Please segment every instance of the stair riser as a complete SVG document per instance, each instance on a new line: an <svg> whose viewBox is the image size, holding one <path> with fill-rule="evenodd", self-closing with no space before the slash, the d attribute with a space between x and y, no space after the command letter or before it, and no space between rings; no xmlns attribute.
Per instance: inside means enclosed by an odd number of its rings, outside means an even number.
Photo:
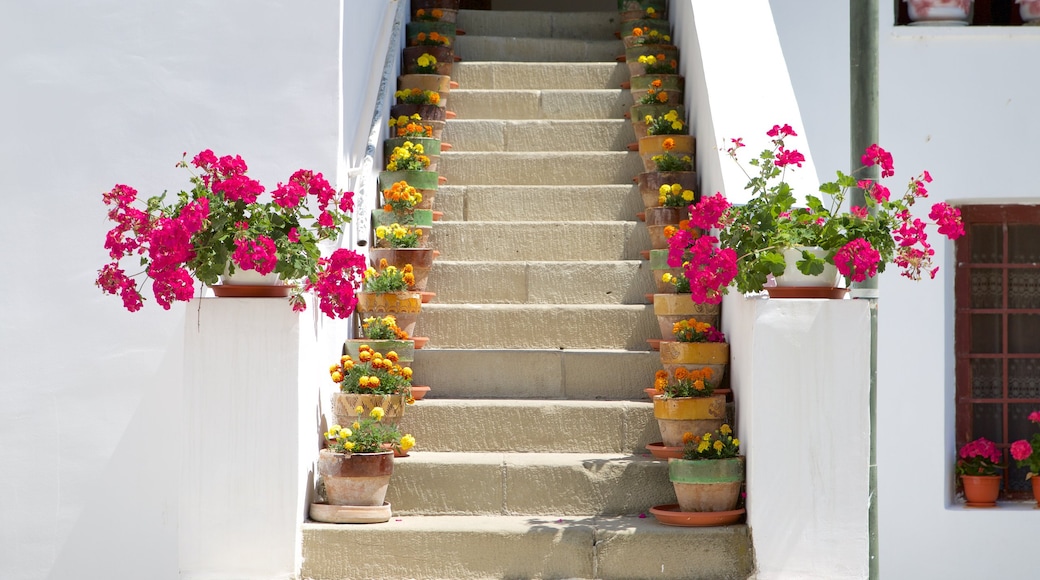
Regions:
<svg viewBox="0 0 1040 580"><path fill-rule="evenodd" d="M646 454L646 444L661 440L660 432L653 415L652 404L645 396L641 402L625 401L588 401L456 400L429 398L408 407L400 423L403 431L421 435L417 450L424 452L505 452L521 450L532 453L617 453ZM508 352L484 351L483 365L491 366L499 374L516 373L518 357L512 357ZM547 352L543 362L548 365L560 366L560 354ZM443 363L452 363L456 358L446 354L438 359ZM440 395L439 390L432 390L430 397ZM418 374L425 384L428 377ZM625 356L630 361L635 357Z"/></svg>
<svg viewBox="0 0 1040 580"><path fill-rule="evenodd" d="M454 53L467 61L536 62L615 62L617 57L625 52L623 44L617 40L586 41L571 39L557 39L491 36L478 36L467 35L457 37Z"/></svg>
<svg viewBox="0 0 1040 580"><path fill-rule="evenodd" d="M445 212L442 221L489 221L498 222L521 221L633 221L645 208L637 187L625 185L585 186L578 188L562 186L441 186L437 192L436 203L438 211Z"/></svg>
<svg viewBox="0 0 1040 580"><path fill-rule="evenodd" d="M479 303L522 304L646 304L646 295L656 292L651 273L646 262L635 261L621 262L574 262L561 269L560 263L534 262L446 262L438 260L430 274L430 288L436 288L436 304ZM576 285L573 280L584 280Z"/></svg>
<svg viewBox="0 0 1040 580"><path fill-rule="evenodd" d="M628 81L630 76L627 65L623 63L536 63L468 62L463 61L454 64L451 77L460 84L460 89L474 90L580 90L619 89L622 82Z"/></svg>
<svg viewBox="0 0 1040 580"><path fill-rule="evenodd" d="M493 454L480 462L412 461L412 457L396 460L387 499L397 515L488 515L511 514L564 516L585 515L630 515L646 511L655 505L676 503L674 490L668 478L667 461L615 456L605 459L572 460L565 463L537 464L534 459L545 455L524 453L504 455ZM517 428L539 428L538 424Z"/></svg>
<svg viewBox="0 0 1040 580"><path fill-rule="evenodd" d="M623 119L626 112L630 112L633 102L630 92L617 89L581 90L481 90L461 89L452 90L447 109L454 111L459 119L559 119L563 120L586 119Z"/></svg>
<svg viewBox="0 0 1040 580"><path fill-rule="evenodd" d="M457 24L458 28L464 30L468 36L491 36L549 38L594 40L616 40L614 33L618 30L618 12L559 12L462 10L458 13Z"/></svg>
<svg viewBox="0 0 1040 580"><path fill-rule="evenodd" d="M725 580L744 580L754 573L750 531L745 525L699 528L679 528L660 525L652 518L560 518L549 516L510 519L505 523L469 518L452 519L445 523L433 522L433 518L407 517L384 524L366 525L303 524L303 577L318 580L338 580L344 578L396 579L405 578L448 578L458 580L484 578L593 578L602 579L699 578Z"/></svg>
<svg viewBox="0 0 1040 580"><path fill-rule="evenodd" d="M412 366L417 382L431 386L431 396L437 398L496 398L645 400L644 389L652 386L654 373L662 368L658 353L646 350L648 346L645 342L637 352L536 350L481 350L475 349L453 350L433 342L430 347L417 351Z"/></svg>
<svg viewBox="0 0 1040 580"><path fill-rule="evenodd" d="M631 123L622 119L577 121L557 120L516 120L506 121L454 119L446 124L442 137L444 142L450 143L456 152L491 151L527 152L542 151L622 151L628 144L637 142Z"/></svg>
<svg viewBox="0 0 1040 580"><path fill-rule="evenodd" d="M432 345L442 348L594 349L645 349L649 338L660 338L657 320L651 306L605 306L565 305L547 308L529 307L486 307L482 306L426 304L415 330L416 336L428 336Z"/></svg>
<svg viewBox="0 0 1040 580"><path fill-rule="evenodd" d="M584 261L607 260L638 260L640 249L649 246L649 233L645 226L632 222L566 222L549 223L529 222L438 222L435 227L433 247L440 251L440 260L517 261ZM436 287L430 286L431 291L436 291Z"/></svg>
<svg viewBox="0 0 1040 580"><path fill-rule="evenodd" d="M481 153L449 152L442 154L437 173L447 178L447 184L456 185L506 184L513 185L570 185L574 186L620 184L631 184L633 176L643 172L643 164L638 154L634 152L540 153L503 153L492 155Z"/></svg>

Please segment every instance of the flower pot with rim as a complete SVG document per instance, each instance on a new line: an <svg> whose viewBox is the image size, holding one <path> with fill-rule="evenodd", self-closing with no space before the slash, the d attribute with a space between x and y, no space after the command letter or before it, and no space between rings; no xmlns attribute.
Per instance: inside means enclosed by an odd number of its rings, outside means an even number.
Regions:
<svg viewBox="0 0 1040 580"><path fill-rule="evenodd" d="M428 209L414 209L408 212L398 213L381 209L372 210L372 216L373 228L381 225L388 226L398 223L413 229L422 230L421 243L424 247L431 247L433 240L433 211Z"/></svg>
<svg viewBox="0 0 1040 580"><path fill-rule="evenodd" d="M647 124L645 121L645 116L657 117L666 114L671 110L675 110L681 118L685 119L685 110L682 104L639 104L633 105L630 109L630 120L637 139L647 136ZM655 169L650 169L646 171L652 171Z"/></svg>
<svg viewBox="0 0 1040 580"><path fill-rule="evenodd" d="M404 181L419 191L422 195L422 201L413 207L417 210L431 210L439 185L439 174L432 170L400 170L396 171L381 171L379 175L379 189L388 189L395 183Z"/></svg>
<svg viewBox="0 0 1040 580"><path fill-rule="evenodd" d="M661 84L660 88L666 90L682 92L685 84L684 77L678 74L646 74L632 77L631 76L629 89L633 98L638 102L638 99L645 95L650 88L655 80L659 80ZM681 99L677 102L671 104L681 104Z"/></svg>
<svg viewBox="0 0 1040 580"><path fill-rule="evenodd" d="M1019 12L1024 24L1029 25L1035 25L1040 23L1040 0L1015 0L1018 5L1019 3Z"/></svg>
<svg viewBox="0 0 1040 580"><path fill-rule="evenodd" d="M678 183L685 190L697 191L697 175L696 171L668 172L648 171L637 175L636 180L645 208L660 206L659 199L661 186ZM700 196L698 194L693 203L698 201Z"/></svg>
<svg viewBox="0 0 1040 580"><path fill-rule="evenodd" d="M359 418L357 411L358 405L363 408L362 416L367 416L374 407L381 407L385 413L382 422L389 425L397 425L403 415L407 397L403 393L395 394L375 394L345 393L341 391L334 391L331 400L332 413L337 423L343 426L349 426Z"/></svg>
<svg viewBox="0 0 1040 580"><path fill-rule="evenodd" d="M418 74L418 59L425 54L429 54L437 60L436 69L438 75L452 75L454 60L454 52L452 47L427 45L425 46L413 46L405 47L402 52L403 70L404 74Z"/></svg>
<svg viewBox="0 0 1040 580"><path fill-rule="evenodd" d="M797 267L797 262L802 259L802 250L808 251L813 255L822 259L826 257L827 252L820 247L800 247L786 248L782 252L785 262L785 269L782 275L775 277L775 286L765 288L771 298L843 298L848 290L843 288L838 288L840 277L838 270L832 263L826 262L822 273L814 276L803 274Z"/></svg>
<svg viewBox="0 0 1040 580"><path fill-rule="evenodd" d="M421 32L427 36L434 32L448 40L447 46L452 47L455 43L456 35L457 31L455 22L431 21L411 21L406 23L406 36L408 46L415 46L419 45L417 38Z"/></svg>
<svg viewBox="0 0 1040 580"><path fill-rule="evenodd" d="M678 156L688 156L692 159L695 154L695 138L691 135L650 135L639 138L639 154L643 161L645 171L650 172L656 170L656 164L651 157L668 152ZM670 150L664 146L669 139L673 145Z"/></svg>
<svg viewBox="0 0 1040 580"><path fill-rule="evenodd" d="M668 459L669 478L673 485L681 512L721 512L735 509L739 501L741 487L744 480L744 456L731 457L733 458L688 460L672 458Z"/></svg>
<svg viewBox="0 0 1040 580"><path fill-rule="evenodd" d="M683 273L681 268L673 268L669 266L667 262L669 249L652 249L650 252L650 265L655 284L655 293L664 294L676 294L677 290L675 284L664 282L661 277L666 273L669 273L674 276L679 276Z"/></svg>
<svg viewBox="0 0 1040 580"><path fill-rule="evenodd" d="M358 303L356 309L363 319L372 316L381 317L390 314L394 315L397 320L398 327L409 335L413 335L416 322L420 313L422 301L420 292L405 291L401 292L357 292Z"/></svg>
<svg viewBox="0 0 1040 580"><path fill-rule="evenodd" d="M401 116L411 117L412 115L417 114L421 117L422 123L430 125L433 129L433 137L440 139L440 133L443 129L443 123L447 117L445 108L437 105L425 104L398 103L391 106L391 117L397 118ZM440 125L434 124L434 122L440 122Z"/></svg>
<svg viewBox="0 0 1040 580"><path fill-rule="evenodd" d="M447 8L438 6L434 7L421 7L413 4L412 8L413 12L413 21L425 21L448 22L454 23L457 22L458 8ZM432 13L434 10L438 10L439 14ZM428 15L432 20L426 18Z"/></svg>
<svg viewBox="0 0 1040 580"><path fill-rule="evenodd" d="M674 340L673 328L675 323L680 321L693 318L700 322L704 322L718 327L720 311L720 304L698 304L691 299L691 294L686 293L682 294L654 294L654 312L657 317L662 340Z"/></svg>
<svg viewBox="0 0 1040 580"><path fill-rule="evenodd" d="M1002 476L998 475L960 475L963 487L966 504L970 507L995 507L1000 491L1002 480Z"/></svg>
<svg viewBox="0 0 1040 580"><path fill-rule="evenodd" d="M637 36L632 33L635 28L646 29L643 34L648 35L655 32L661 36L670 36L671 32L670 21L666 18L661 18L647 19L645 12L625 12L620 17L620 30L619 34L626 49L631 47L638 46L637 41L644 37L643 35ZM662 43L670 42L661 38Z"/></svg>
<svg viewBox="0 0 1040 580"><path fill-rule="evenodd" d="M724 394L715 394L705 397L666 397L660 394L654 397L654 415L661 433L664 447L683 447L683 434L687 432L698 434L715 431L720 428L726 419L726 402Z"/></svg>
<svg viewBox="0 0 1040 580"><path fill-rule="evenodd" d="M398 90L419 89L425 91L437 92L440 97L438 106L442 107L446 107L447 101L450 91L450 76L437 74L417 73L411 74L403 74L398 77Z"/></svg>
<svg viewBox="0 0 1040 580"><path fill-rule="evenodd" d="M426 290L429 275L432 269L434 257L434 250L427 248L371 248L369 252L372 263L379 263L381 259L386 259L388 264L399 269L403 268L405 264L412 264L415 281L412 288L421 292Z"/></svg>
<svg viewBox="0 0 1040 580"><path fill-rule="evenodd" d="M904 0L908 6L908 15L913 24L920 25L967 25L972 21L974 0Z"/></svg>
<svg viewBox="0 0 1040 580"><path fill-rule="evenodd" d="M319 454L318 471L323 481L327 503L333 505L358 506L382 506L393 470L393 451L370 453L336 453L323 448Z"/></svg>
<svg viewBox="0 0 1040 580"><path fill-rule="evenodd" d="M683 367L689 370L708 368L712 370L712 382L717 385L722 383L729 360L729 343L709 342L683 342L662 340L659 349L661 361L664 368L669 374L673 374L676 368Z"/></svg>

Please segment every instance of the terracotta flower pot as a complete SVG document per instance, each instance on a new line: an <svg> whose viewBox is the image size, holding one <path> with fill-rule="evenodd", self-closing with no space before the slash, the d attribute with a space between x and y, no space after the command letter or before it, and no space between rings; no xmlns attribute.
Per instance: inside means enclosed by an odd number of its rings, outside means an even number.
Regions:
<svg viewBox="0 0 1040 580"><path fill-rule="evenodd" d="M446 107L448 98L450 91L450 76L437 74L431 74L418 73L414 74L403 74L398 77L398 90L415 89L437 92L440 97L438 106L442 108Z"/></svg>
<svg viewBox="0 0 1040 580"><path fill-rule="evenodd" d="M419 115L423 121L423 124L430 124L433 128L434 138L440 138L440 134L436 125L431 121L437 121L442 122L438 129L443 130L443 121L446 121L446 109L437 105L424 105L400 103L391 106L391 117L396 118L402 116L410 117L415 114Z"/></svg>
<svg viewBox="0 0 1040 580"><path fill-rule="evenodd" d="M668 249L654 249L650 251L650 265L655 285L655 293L666 294L676 294L676 285L664 282L662 278L666 272L674 276L678 276L682 274L682 268L673 268L667 265Z"/></svg>
<svg viewBox="0 0 1040 580"><path fill-rule="evenodd" d="M357 292L358 302L356 310L363 318L371 316L385 316L392 313L396 318L398 326L410 336L414 333L414 329L421 309L421 294L417 292Z"/></svg>
<svg viewBox="0 0 1040 580"><path fill-rule="evenodd" d="M659 206L659 194L661 186L678 183L684 190L688 189L697 192L698 188L697 173L693 171L685 172L664 172L650 171L636 175L636 182L646 208ZM695 204L699 199L699 194L694 201Z"/></svg>
<svg viewBox="0 0 1040 580"><path fill-rule="evenodd" d="M333 505L368 506L379 506L383 504L393 470L393 451L374 453L335 453L323 448L319 453L318 470L324 484L327 503Z"/></svg>
<svg viewBox="0 0 1040 580"><path fill-rule="evenodd" d="M672 330L675 323L681 320L692 318L718 327L720 308L719 304L700 304L693 302L690 294L654 294L654 312L658 319L660 332L663 340L674 340L674 334Z"/></svg>
<svg viewBox="0 0 1040 580"><path fill-rule="evenodd" d="M412 264L415 279L414 290L421 292L425 291L428 282L428 278L433 266L434 250L426 248L371 248L369 252L372 263L378 263L382 259L386 259L388 264L401 269L407 264Z"/></svg>
<svg viewBox="0 0 1040 580"><path fill-rule="evenodd" d="M406 74L414 74L418 73L418 59L424 54L429 54L435 58L437 62L437 74L444 75L451 75L453 70L454 58L454 52L452 47L436 46L410 46L404 48L402 52L403 72Z"/></svg>
<svg viewBox="0 0 1040 580"><path fill-rule="evenodd" d="M678 91L683 91L685 85L684 76L677 74L647 74L631 77L630 82L630 90L633 98L637 99L644 95L652 85L653 81L660 81L662 89Z"/></svg>
<svg viewBox="0 0 1040 580"><path fill-rule="evenodd" d="M729 343L714 343L710 342L692 343L662 340L659 349L661 361L665 370L671 374L679 367L683 367L689 370L697 370L705 367L712 370L711 382L716 385L720 384L724 377L729 358Z"/></svg>
<svg viewBox="0 0 1040 580"><path fill-rule="evenodd" d="M969 507L995 507L1000 492L1002 477L998 475L990 476L981 476L961 475L961 479L964 491L966 503Z"/></svg>
<svg viewBox="0 0 1040 580"><path fill-rule="evenodd" d="M741 486L744 479L744 457L740 456L734 458L689 460L669 458L669 478L673 485L681 512L721 512L735 509L739 500Z"/></svg>
<svg viewBox="0 0 1040 580"><path fill-rule="evenodd" d="M669 152L677 156L688 156L693 160L695 153L695 138L690 135L650 135L639 138L639 152L646 172L655 171L656 163L651 159L654 156ZM670 142L672 145L671 149L665 148Z"/></svg>
<svg viewBox="0 0 1040 580"><path fill-rule="evenodd" d="M382 422L386 424L397 425L403 415L406 402L405 394L393 394L385 395L336 392L332 393L331 402L332 412L337 423L346 427L351 425L359 416L355 409L360 405L363 409L363 415L367 415L374 407L381 407L385 413Z"/></svg>
<svg viewBox="0 0 1040 580"><path fill-rule="evenodd" d="M430 172L436 172L440 157L441 151L441 140L432 138L416 138L395 137L384 140L384 156L388 160L395 147L401 147L406 142L422 145L423 149L423 154L430 158L430 164L426 170Z"/></svg>
<svg viewBox="0 0 1040 580"><path fill-rule="evenodd" d="M633 105L630 109L630 119L637 139L647 136L647 125L644 118L648 115L655 118L662 115L666 114L671 110L675 109L679 116L685 119L685 110L683 104L672 104L651 104L645 105L639 104Z"/></svg>
<svg viewBox="0 0 1040 580"><path fill-rule="evenodd" d="M406 23L406 36L408 46L414 46L419 45L417 38L421 32L427 36L434 32L448 39L447 47L454 47L457 31L455 22L431 21L412 21Z"/></svg>
<svg viewBox="0 0 1040 580"><path fill-rule="evenodd" d="M664 62L670 62L674 61L678 64L678 48L673 45L650 44L646 45L636 46L625 48L625 55L626 63L629 70L630 76L638 76L654 73L648 73L644 64L638 61L640 56L654 56L660 58L663 54Z"/></svg>
<svg viewBox="0 0 1040 580"><path fill-rule="evenodd" d="M701 434L714 431L720 428L726 419L726 409L725 394L714 394L707 397L673 397L669 398L659 395L654 397L654 415L658 422L665 447L678 447L683 445L683 434L687 432Z"/></svg>

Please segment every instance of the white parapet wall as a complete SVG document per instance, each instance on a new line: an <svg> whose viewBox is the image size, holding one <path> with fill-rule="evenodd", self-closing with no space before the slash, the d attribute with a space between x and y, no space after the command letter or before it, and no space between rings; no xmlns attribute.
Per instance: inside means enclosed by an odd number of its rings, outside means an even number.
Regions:
<svg viewBox="0 0 1040 580"><path fill-rule="evenodd" d="M737 432L747 458L747 520L752 532L759 579L837 580L866 578L868 570L870 315L866 300L819 300L747 298L730 294L723 303L723 328L731 345L731 377L736 405Z"/></svg>

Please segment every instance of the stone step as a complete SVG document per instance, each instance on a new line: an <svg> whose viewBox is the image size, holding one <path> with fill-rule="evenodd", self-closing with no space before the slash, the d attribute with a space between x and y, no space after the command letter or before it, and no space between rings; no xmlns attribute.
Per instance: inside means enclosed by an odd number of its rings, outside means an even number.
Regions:
<svg viewBox="0 0 1040 580"><path fill-rule="evenodd" d="M656 505L674 504L677 500L668 477L668 463L646 455L571 453L496 453L430 452L412 451L409 457L394 461L394 473L386 499L399 515L509 515L513 514L569 516L588 515L618 516L644 513ZM516 425L517 429L539 428L535 425ZM459 415L454 422L470 420Z"/></svg>
<svg viewBox="0 0 1040 580"><path fill-rule="evenodd" d="M554 89L550 90L530 89L483 89L462 88L452 90L447 106L460 119L563 119L571 120L588 119L623 119L625 113L629 112L634 102L630 92L619 89Z"/></svg>
<svg viewBox="0 0 1040 580"><path fill-rule="evenodd" d="M581 304L577 305L533 304L446 304L428 303L423 305L414 335L429 337L431 346L456 349L606 349L639 350L648 348L646 340L660 338L660 331L652 305ZM469 369L455 369L458 375L464 375Z"/></svg>
<svg viewBox="0 0 1040 580"><path fill-rule="evenodd" d="M400 424L403 431L414 434L419 440L416 451L435 452L503 453L512 452L575 454L582 453L646 455L645 444L662 440L653 413L652 404L646 397L641 401L613 400L609 401L505 399L459 399L425 398L406 409Z"/></svg>
<svg viewBox="0 0 1040 580"><path fill-rule="evenodd" d="M465 32L467 36L504 36L549 39L616 40L615 33L619 28L618 13L614 11L588 12L556 12L489 10L460 10L457 19L457 27Z"/></svg>
<svg viewBox="0 0 1040 580"><path fill-rule="evenodd" d="M431 402L439 398L487 398L510 399L520 398L606 400L646 400L644 389L653 386L653 374L662 367L658 351L649 351L646 342L631 350L613 349L502 349L472 348L458 349L446 348L432 341L427 347L417 351L412 366L417 383L431 386L431 392L427 397Z"/></svg>
<svg viewBox="0 0 1040 580"><path fill-rule="evenodd" d="M631 123L624 119L568 120L514 120L462 119L456 118L445 124L442 140L453 145L453 151L462 152L468 151L519 152L545 151L624 151L629 144L637 141Z"/></svg>
<svg viewBox="0 0 1040 580"><path fill-rule="evenodd" d="M454 64L451 77L460 84L460 88L452 91L452 96L461 89L474 90L563 90L617 89L630 78L629 71L624 63L595 62L591 63L533 63L511 62L470 62L462 61Z"/></svg>
<svg viewBox="0 0 1040 580"><path fill-rule="evenodd" d="M591 41L566 38L541 38L506 36L475 36L467 34L457 37L454 54L467 61L529 62L616 62L617 57L625 52L621 41L614 39Z"/></svg>
<svg viewBox="0 0 1040 580"><path fill-rule="evenodd" d="M460 260L489 261L596 261L639 260L641 251L650 247L648 229L637 222L616 221L612 222L454 222L440 221L435 224L431 245L440 252L440 259L447 261Z"/></svg>
<svg viewBox="0 0 1040 580"><path fill-rule="evenodd" d="M637 214L646 210L636 185L606 185L573 187L567 185L533 186L469 185L465 186L440 186L436 196L436 208L444 213L442 221L630 221L637 220Z"/></svg>
<svg viewBox="0 0 1040 580"><path fill-rule="evenodd" d="M567 262L534 261L530 262L468 261L448 261L438 259L431 270L428 287L436 290L436 304L478 303L493 304L646 304L646 295L655 293L655 286L648 262L636 260L626 261Z"/></svg>
<svg viewBox="0 0 1040 580"><path fill-rule="evenodd" d="M538 152L518 153L508 152L492 154L480 152L461 152L450 151L442 153L437 172L446 179L448 185L566 185L573 186L623 184L631 184L634 176L644 171L642 161L637 152Z"/></svg>
<svg viewBox="0 0 1040 580"><path fill-rule="evenodd" d="M584 517L522 516L398 516L383 524L355 525L319 524L306 521L302 526L303 546L302 577L317 580L338 580L344 578L392 579L411 578L462 580L492 578L539 578L610 579L690 578L745 580L755 572L750 529L744 524L706 528L672 527L659 524L652 516Z"/></svg>

